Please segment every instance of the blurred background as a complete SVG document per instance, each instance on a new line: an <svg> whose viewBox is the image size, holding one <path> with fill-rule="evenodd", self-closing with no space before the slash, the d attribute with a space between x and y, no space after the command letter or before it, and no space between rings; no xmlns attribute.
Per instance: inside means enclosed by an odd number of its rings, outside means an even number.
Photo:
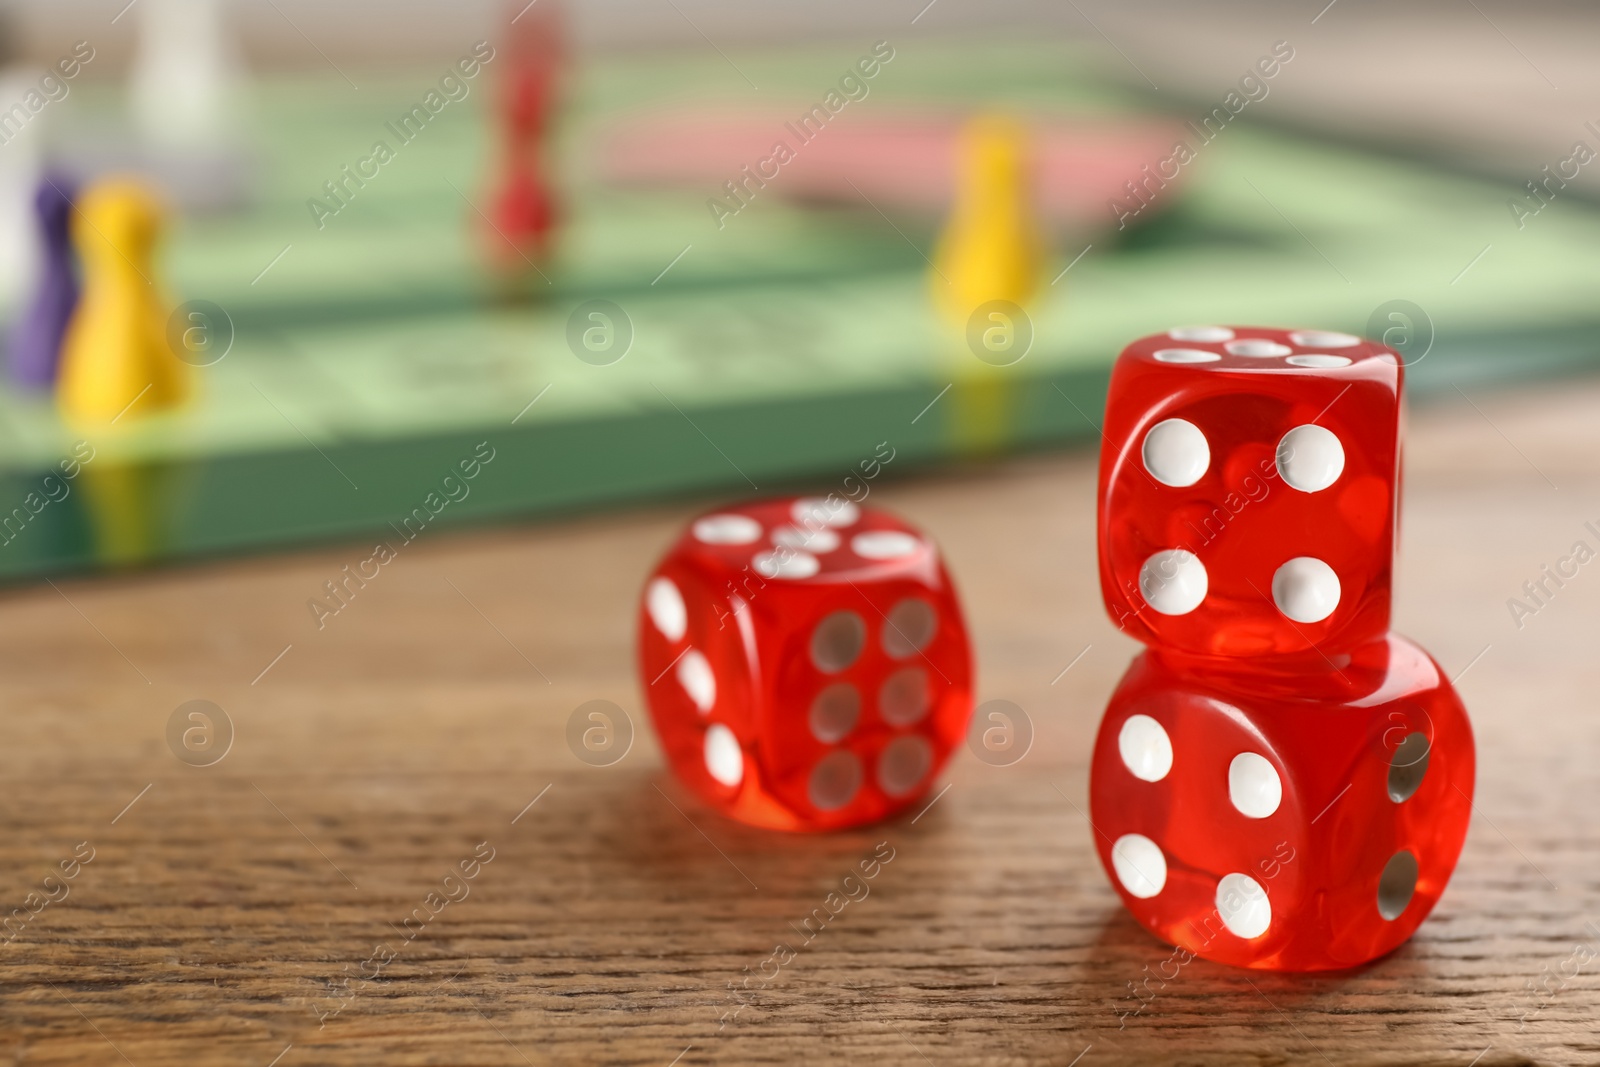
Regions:
<svg viewBox="0 0 1600 1067"><path fill-rule="evenodd" d="M892 442L898 470L1048 447L1092 447L1110 361L1131 338L1187 322L1311 326L1383 339L1405 353L1413 396L1482 392L1535 376L1587 373L1600 356L1595 305L1600 71L1591 60L1600 9L1575 3L994 3L740 3L664 0L309 3L305 0L55 0L0 7L0 329L8 372L0 397L0 578L117 567L356 535L813 482ZM463 457L491 454L481 476L461 477Z"/></svg>

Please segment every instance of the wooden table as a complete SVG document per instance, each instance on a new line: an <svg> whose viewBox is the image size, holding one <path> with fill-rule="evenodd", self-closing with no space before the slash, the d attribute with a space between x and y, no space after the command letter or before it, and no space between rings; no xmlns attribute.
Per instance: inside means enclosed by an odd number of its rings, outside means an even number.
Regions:
<svg viewBox="0 0 1600 1067"><path fill-rule="evenodd" d="M1451 890L1413 941L1362 971L1306 978L1250 973L1195 961L1137 1006L1129 987L1170 955L1122 912L1094 856L1085 816L1086 756L1104 701L1135 648L1106 622L1095 587L1091 456L1037 456L883 483L874 496L937 535L963 588L980 665L980 697L1017 701L1037 731L1031 753L1012 767L989 767L964 751L947 773L948 790L917 819L829 837L774 836L725 822L664 776L631 669L631 629L640 580L694 505L417 540L318 630L305 602L369 551L355 542L319 551L11 590L0 605L5 670L0 675L0 889L6 910L54 895L0 950L0 1060L38 1064L554 1064L1039 1063L1600 1063L1600 717L1595 711L1600 563L1584 569L1518 630L1505 603L1600 520L1600 386L1566 383L1511 396L1459 398L1413 413L1397 623L1456 673L1475 722L1481 761L1477 813ZM585 766L566 744L568 714L591 698L624 706L638 731L629 754L611 766ZM213 700L233 726L231 749L209 768L180 763L166 741L173 709L193 699ZM894 850L870 889L804 945L794 926L878 848ZM779 941L799 949L765 984L757 976Z"/></svg>

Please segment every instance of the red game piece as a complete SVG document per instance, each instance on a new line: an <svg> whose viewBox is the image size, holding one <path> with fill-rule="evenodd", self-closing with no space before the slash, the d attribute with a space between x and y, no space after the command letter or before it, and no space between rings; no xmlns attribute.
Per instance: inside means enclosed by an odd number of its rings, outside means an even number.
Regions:
<svg viewBox="0 0 1600 1067"><path fill-rule="evenodd" d="M1349 967L1393 949L1413 932L1435 904L1459 856L1470 816L1475 750L1465 710L1436 664L1410 642L1387 633L1399 476L1400 359L1392 350L1347 334L1206 326L1178 329L1128 345L1112 371L1099 484L1099 545L1103 596L1113 620L1151 648L1132 665L1105 712L1091 767L1091 815L1103 864L1135 917L1154 933L1195 955L1244 966L1286 971Z"/></svg>
<svg viewBox="0 0 1600 1067"><path fill-rule="evenodd" d="M1100 566L1108 610L1130 636L1168 648L1229 656L1344 650L1387 631L1396 509L1401 369L1391 350L1343 333L1196 326L1142 339L1128 346L1114 366L1108 401L1100 477Z"/></svg>
<svg viewBox="0 0 1600 1067"><path fill-rule="evenodd" d="M887 817L919 800L965 733L971 711L971 657L960 605L935 546L918 531L888 513L834 497L773 500L709 514L693 522L646 584L639 620L640 674L661 745L679 778L707 802L750 824L789 830L826 830L858 825Z"/></svg>
<svg viewBox="0 0 1600 1067"><path fill-rule="evenodd" d="M1211 657L1208 663L1152 649L1137 657L1113 696L1102 723L1092 759L1091 812L1100 857L1129 910L1151 933L1198 956L1244 967L1304 971L1350 967L1386 953L1405 941L1431 911L1455 866L1470 821L1475 751L1465 709L1435 662L1406 639L1390 634L1340 656L1340 670L1271 672L1260 663Z"/></svg>
<svg viewBox="0 0 1600 1067"><path fill-rule="evenodd" d="M492 232L487 236L494 258L503 271L522 271L547 259L558 212L544 163L544 143L562 64L563 17L554 0L544 0L536 5L512 4L519 10L509 23L504 48L504 76L501 87L502 149L499 184L491 196Z"/></svg>

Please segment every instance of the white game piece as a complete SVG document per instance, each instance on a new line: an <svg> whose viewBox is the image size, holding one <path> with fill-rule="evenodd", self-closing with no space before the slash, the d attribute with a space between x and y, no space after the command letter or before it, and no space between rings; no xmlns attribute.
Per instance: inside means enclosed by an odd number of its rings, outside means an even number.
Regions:
<svg viewBox="0 0 1600 1067"><path fill-rule="evenodd" d="M133 10L139 19L138 48L130 74L130 94L136 123L147 140L160 145L209 148L230 139L228 124L233 112L236 76L241 67L240 57L228 29L224 0L142 0Z"/></svg>
<svg viewBox="0 0 1600 1067"><path fill-rule="evenodd" d="M12 65L0 72L0 319L14 319L28 299L40 254L33 202L43 170L43 155L40 125L48 112L47 106L34 113L27 104L31 93L34 100L41 100L39 85L44 72L29 67Z"/></svg>

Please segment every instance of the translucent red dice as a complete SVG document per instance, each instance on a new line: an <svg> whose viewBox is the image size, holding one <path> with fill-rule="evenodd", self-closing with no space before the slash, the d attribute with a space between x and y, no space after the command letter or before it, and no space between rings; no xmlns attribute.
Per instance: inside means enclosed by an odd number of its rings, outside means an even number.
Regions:
<svg viewBox="0 0 1600 1067"><path fill-rule="evenodd" d="M1476 762L1470 724L1448 680L1422 649L1387 632L1398 507L1402 362L1392 350L1350 335L1324 331L1208 326L1177 329L1130 344L1113 367L1097 498L1102 594L1114 622L1150 647L1129 668L1102 720L1090 771L1091 817L1103 866L1132 914L1151 932L1195 955L1242 966L1288 971L1351 967L1390 951L1411 935L1436 903L1459 857L1469 820Z"/></svg>
<svg viewBox="0 0 1600 1067"><path fill-rule="evenodd" d="M1277 674L1218 657L1205 664L1151 650L1136 658L1111 700L1094 748L1090 814L1101 859L1130 912L1157 937L1207 959L1253 968L1304 971L1351 967L1392 950L1412 935L1439 898L1459 856L1470 818L1475 754L1465 711L1450 684L1427 654L1403 638L1388 635L1340 657L1341 669Z"/></svg>
<svg viewBox="0 0 1600 1067"><path fill-rule="evenodd" d="M1389 348L1342 333L1193 326L1138 340L1126 348L1114 366L1107 405L1099 488L1100 567L1106 607L1124 630L1143 642L1199 653L1237 656L1346 649L1387 631L1396 509L1401 365Z"/></svg>
<svg viewBox="0 0 1600 1067"><path fill-rule="evenodd" d="M706 802L747 823L786 830L824 830L859 825L889 816L919 800L963 737L971 714L972 668L968 640L955 590L935 546L922 533L888 513L834 497L772 500L709 514L694 521L646 582L639 618L638 655L640 679L665 756L679 778Z"/></svg>

